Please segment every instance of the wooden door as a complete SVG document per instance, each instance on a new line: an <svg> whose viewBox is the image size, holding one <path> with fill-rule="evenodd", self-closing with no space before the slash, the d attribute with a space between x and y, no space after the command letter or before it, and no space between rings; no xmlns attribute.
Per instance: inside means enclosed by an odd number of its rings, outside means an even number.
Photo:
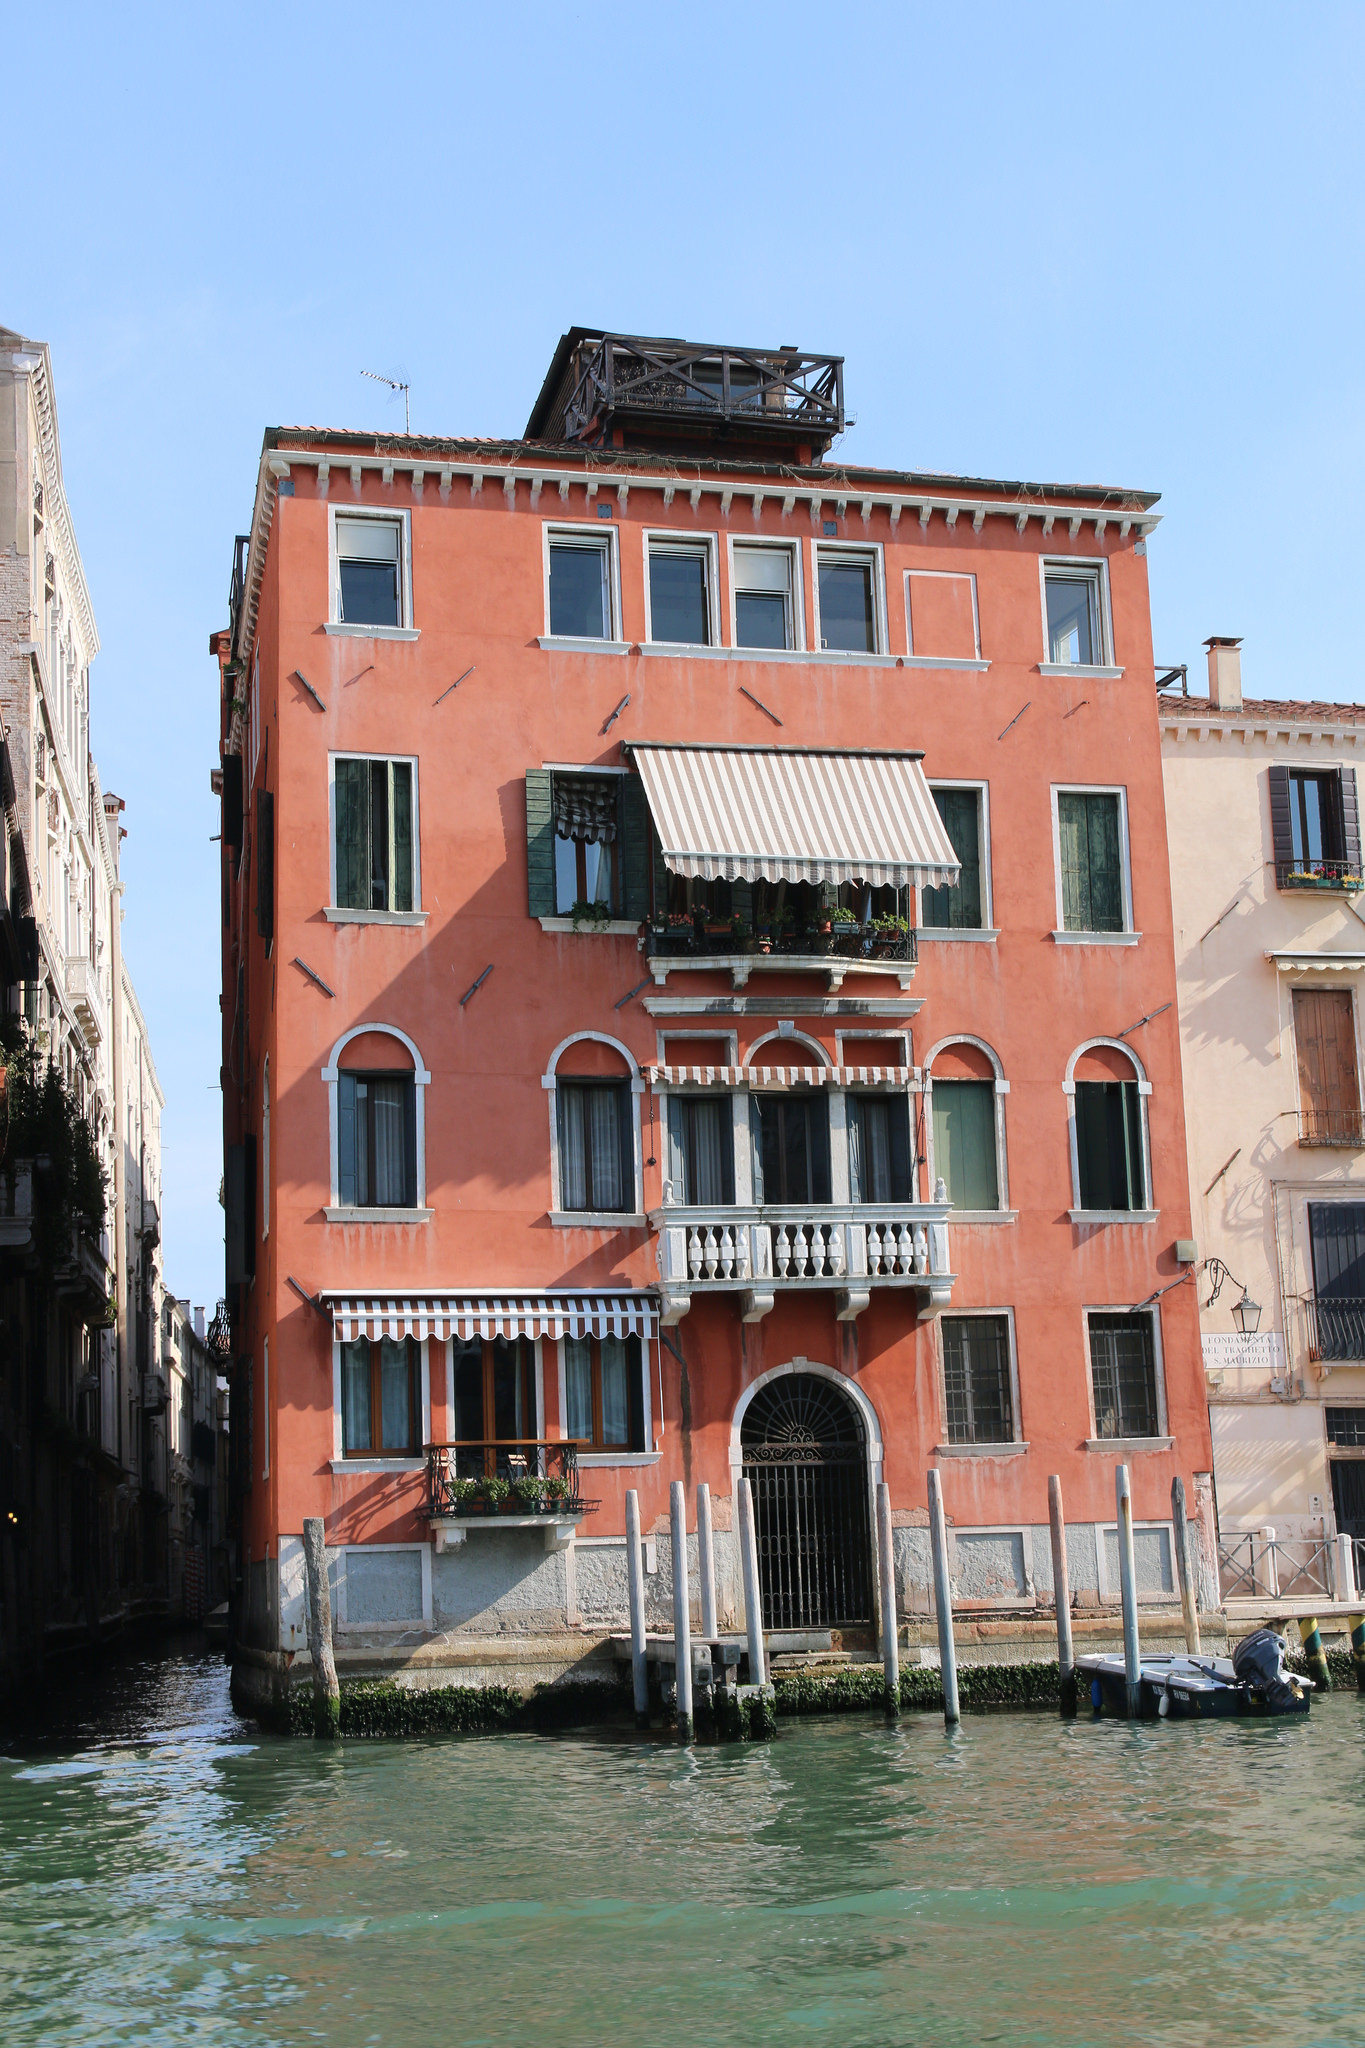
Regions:
<svg viewBox="0 0 1365 2048"><path fill-rule="evenodd" d="M1352 995L1349 991L1309 989L1293 991L1293 1010L1299 1074L1302 1142L1348 1144L1361 1142L1361 1120Z"/></svg>

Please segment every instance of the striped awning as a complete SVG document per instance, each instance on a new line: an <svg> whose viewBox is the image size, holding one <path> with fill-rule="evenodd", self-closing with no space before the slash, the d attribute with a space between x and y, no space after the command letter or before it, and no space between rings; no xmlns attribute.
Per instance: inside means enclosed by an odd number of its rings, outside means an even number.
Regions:
<svg viewBox="0 0 1365 2048"><path fill-rule="evenodd" d="M754 1067L653 1065L644 1070L652 1085L669 1087L712 1086L734 1089L745 1086L765 1090L822 1086L838 1088L885 1085L907 1087L915 1077L915 1069L906 1065L817 1067L813 1066Z"/></svg>
<svg viewBox="0 0 1365 2048"><path fill-rule="evenodd" d="M359 1338L471 1339L561 1337L654 1336L657 1326L657 1301L646 1293L573 1292L514 1294L468 1293L395 1297L324 1293L322 1297L332 1315L337 1336L343 1344Z"/></svg>
<svg viewBox="0 0 1365 2048"><path fill-rule="evenodd" d="M919 753L668 745L632 747L668 868L682 876L704 878L937 887L958 882L959 864L927 784Z"/></svg>

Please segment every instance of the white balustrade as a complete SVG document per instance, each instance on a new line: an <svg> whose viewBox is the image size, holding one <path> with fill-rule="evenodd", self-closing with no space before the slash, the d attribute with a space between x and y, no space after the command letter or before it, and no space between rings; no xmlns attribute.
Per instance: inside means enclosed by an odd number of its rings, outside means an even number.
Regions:
<svg viewBox="0 0 1365 2048"><path fill-rule="evenodd" d="M660 1280L681 1314L692 1289L819 1287L851 1288L861 1299L870 1283L916 1287L942 1307L952 1280L949 1258L947 1202L886 1206L824 1205L817 1209L665 1205L652 1219L657 1230Z"/></svg>

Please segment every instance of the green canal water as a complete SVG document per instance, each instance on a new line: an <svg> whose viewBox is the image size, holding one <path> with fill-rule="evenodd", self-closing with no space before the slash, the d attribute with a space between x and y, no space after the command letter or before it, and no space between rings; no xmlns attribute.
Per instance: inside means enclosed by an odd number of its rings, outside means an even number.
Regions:
<svg viewBox="0 0 1365 2048"><path fill-rule="evenodd" d="M325 2044L433 2048L592 2043L894 2048L894 2044L1358 2044L1365 2040L1364 1703L1351 1693L1320 1702L1309 1723L1139 1727L1021 1715L972 1718L951 1738L936 1719L811 1721L787 1725L772 1745L691 1750L596 1734L319 1746L261 1736L231 1715L222 1663L189 1655L127 1666L49 1716L42 1733L0 1743L0 2043L17 2044Z"/></svg>

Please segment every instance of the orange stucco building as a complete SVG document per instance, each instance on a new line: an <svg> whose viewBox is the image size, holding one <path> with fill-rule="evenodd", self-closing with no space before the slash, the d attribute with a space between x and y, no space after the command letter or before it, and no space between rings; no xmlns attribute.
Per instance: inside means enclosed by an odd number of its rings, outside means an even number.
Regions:
<svg viewBox="0 0 1365 2048"><path fill-rule="evenodd" d="M231 626L212 638L222 677L225 1142L240 1560L236 1631L241 1691L277 1682L302 1641L302 1520L325 1516L341 1653L502 1670L537 1653L566 1670L625 1619L624 1491L639 1489L653 1603L665 1613L668 1483L711 1486L722 1619L743 1605L729 1522L736 1474L754 1477L769 1627L853 1630L875 1618L869 1487L884 1476L893 1493L898 1599L907 1616L927 1608L926 1469L941 1465L961 1602L1022 1613L1050 1600L1046 1478L1062 1475L1077 1601L1114 1602L1114 1465L1131 1464L1145 1591L1170 1592L1169 1490L1178 1471L1199 1498L1211 1460L1193 1288L1174 1284L1192 1259L1165 826L1146 570L1150 494L841 468L826 453L843 424L841 360L569 333L521 440L498 443L279 428L266 434L250 531L235 553Z"/></svg>

